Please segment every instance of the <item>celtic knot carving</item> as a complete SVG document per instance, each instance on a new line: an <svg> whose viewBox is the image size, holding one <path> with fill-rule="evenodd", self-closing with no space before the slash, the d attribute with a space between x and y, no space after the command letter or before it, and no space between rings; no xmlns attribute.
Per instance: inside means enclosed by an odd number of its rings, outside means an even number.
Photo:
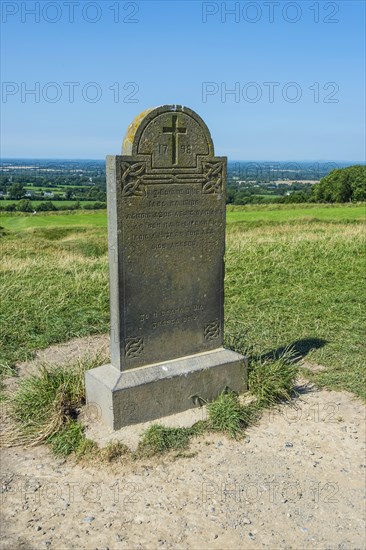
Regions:
<svg viewBox="0 0 366 550"><path fill-rule="evenodd" d="M222 193L223 171L223 162L207 162L203 164L203 173L206 181L203 186L202 192L206 194L218 193Z"/></svg>
<svg viewBox="0 0 366 550"><path fill-rule="evenodd" d="M219 337L220 331L220 327L218 322L214 321L205 325L204 330L204 339L207 341L213 340Z"/></svg>
<svg viewBox="0 0 366 550"><path fill-rule="evenodd" d="M144 348L143 339L144 338L138 337L128 337L125 341L125 354L127 358L131 358L138 357L142 352Z"/></svg>
<svg viewBox="0 0 366 550"><path fill-rule="evenodd" d="M146 167L145 162L138 162L134 163L124 162L122 164L122 196L144 196L144 189L142 184L143 180L143 174L145 173Z"/></svg>

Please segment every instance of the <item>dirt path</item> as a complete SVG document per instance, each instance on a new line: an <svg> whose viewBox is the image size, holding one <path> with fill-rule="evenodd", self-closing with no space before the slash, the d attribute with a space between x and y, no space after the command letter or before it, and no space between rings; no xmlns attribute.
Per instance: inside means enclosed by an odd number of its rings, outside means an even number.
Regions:
<svg viewBox="0 0 366 550"><path fill-rule="evenodd" d="M45 447L6 449L1 451L2 549L116 549L129 548L232 549L361 549L365 548L365 501L364 486L366 469L365 452L365 406L349 394L314 390L303 395L297 402L298 408L283 407L275 413L267 413L242 441L233 441L219 435L209 435L194 441L189 451L194 456L182 458L160 457L126 465L84 468L72 462L56 459Z"/></svg>

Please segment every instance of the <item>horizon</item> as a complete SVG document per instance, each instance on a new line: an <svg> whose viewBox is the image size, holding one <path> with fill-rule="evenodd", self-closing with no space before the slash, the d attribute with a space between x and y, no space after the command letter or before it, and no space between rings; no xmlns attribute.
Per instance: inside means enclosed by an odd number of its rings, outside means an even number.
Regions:
<svg viewBox="0 0 366 550"><path fill-rule="evenodd" d="M263 159L232 159L228 157L228 162L267 162L306 163L310 162L323 163L347 163L366 164L366 160L325 159L275 159L271 158ZM12 161L27 160L32 161L36 160L43 161L90 161L105 162L105 158L98 158L60 157L0 157L0 162L7 161Z"/></svg>

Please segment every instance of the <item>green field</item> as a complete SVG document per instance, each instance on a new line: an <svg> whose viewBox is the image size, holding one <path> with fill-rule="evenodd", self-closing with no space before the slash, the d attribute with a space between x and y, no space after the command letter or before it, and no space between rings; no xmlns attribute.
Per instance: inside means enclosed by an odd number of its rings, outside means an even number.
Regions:
<svg viewBox="0 0 366 550"><path fill-rule="evenodd" d="M24 186L24 189L27 191L35 191L39 192L40 191L51 192L55 193L56 192L63 192L63 189L59 188L52 188L41 186L34 186L30 185L28 186Z"/></svg>
<svg viewBox="0 0 366 550"><path fill-rule="evenodd" d="M0 212L0 226L10 230L20 231L33 228L42 227L78 227L82 226L103 227L107 227L107 216L105 210L93 211L78 211L40 213L36 215L28 214Z"/></svg>
<svg viewBox="0 0 366 550"><path fill-rule="evenodd" d="M227 206L227 223L236 223L240 222L247 223L263 222L265 224L273 222L275 223L292 222L315 222L319 221L330 222L343 222L361 220L366 220L366 208L365 204L330 205L308 204L295 205L291 204L283 205L265 205Z"/></svg>
<svg viewBox="0 0 366 550"><path fill-rule="evenodd" d="M300 357L325 366L326 370L308 375L321 384L340 389L347 389L365 397L364 335L365 331L365 240L365 205L327 206L264 205L228 208L225 293L226 313L225 335L227 344L254 357L280 354L282 349L292 345ZM6 372L18 361L31 357L36 349L75 337L109 331L108 265L106 223L106 211L78 211L69 213L54 213L38 215L0 214L0 224L6 231L1 239L2 257L0 272L1 283L0 362Z"/></svg>
<svg viewBox="0 0 366 550"><path fill-rule="evenodd" d="M254 198L262 198L269 202L272 202L280 198L282 198L282 195L276 194L255 194L251 196Z"/></svg>
<svg viewBox="0 0 366 550"><path fill-rule="evenodd" d="M30 200L32 204L35 208L44 202L44 200L50 201L55 204L56 207L61 206L65 206L63 207L75 205L78 202L80 202L80 205L87 204L92 204L96 202L95 200L84 200L86 201L79 200L81 201L73 200L58 200L51 197L47 197L43 200L37 200L27 199L25 200ZM1 200L0 202L0 206L5 206L11 204L17 204L18 201L13 200L9 200L5 199L7 200Z"/></svg>
<svg viewBox="0 0 366 550"><path fill-rule="evenodd" d="M297 206L293 205L259 205L237 206L227 206L227 221L228 225L240 223L247 226L268 225L282 223L288 223L331 222L329 223L366 221L366 204L334 205L303 204ZM88 226L107 227L107 215L105 211L94 211L80 212L80 211L40 213L36 215L30 214L0 212L0 225L7 229L20 230L28 228L62 226ZM76 201L60 201L64 204L71 204ZM83 201L88 204L94 201Z"/></svg>
<svg viewBox="0 0 366 550"><path fill-rule="evenodd" d="M24 189L28 190L39 191L39 190L53 192L63 192L67 190L69 188L78 188L89 189L93 186L91 185L70 185L64 186L60 185L55 187L39 186L33 186L32 184L24 185Z"/></svg>

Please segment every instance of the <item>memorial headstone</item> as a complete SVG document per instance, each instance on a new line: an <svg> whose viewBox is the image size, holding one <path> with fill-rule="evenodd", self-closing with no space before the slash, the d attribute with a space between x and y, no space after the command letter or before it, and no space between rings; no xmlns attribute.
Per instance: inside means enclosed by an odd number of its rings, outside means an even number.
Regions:
<svg viewBox="0 0 366 550"><path fill-rule="evenodd" d="M210 401L227 387L242 393L246 388L246 362L243 356L223 348L225 217L226 157L215 157L213 143L207 126L195 112L180 105L168 105L145 111L136 117L128 129L123 142L122 156L107 156L108 231L109 249L111 331L111 363L86 372L87 401L99 405L104 422L116 429L120 427L177 413L197 405L197 396Z"/></svg>

